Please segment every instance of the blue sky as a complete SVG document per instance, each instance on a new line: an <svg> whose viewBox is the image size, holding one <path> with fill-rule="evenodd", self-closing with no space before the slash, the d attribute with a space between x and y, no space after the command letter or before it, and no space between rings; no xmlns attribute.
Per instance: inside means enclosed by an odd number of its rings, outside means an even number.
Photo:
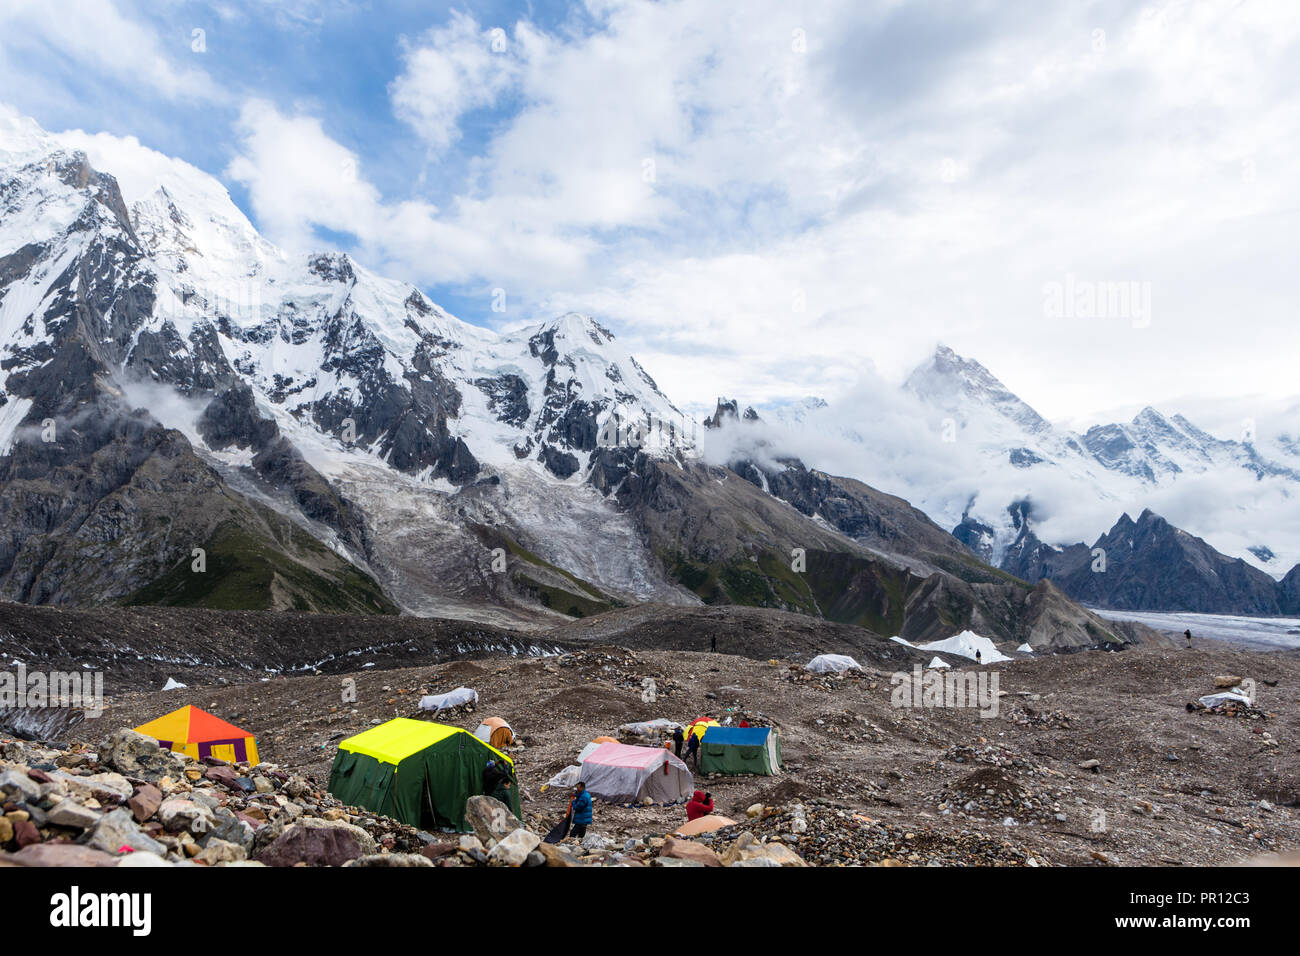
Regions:
<svg viewBox="0 0 1300 956"><path fill-rule="evenodd" d="M0 11L0 98L52 131L76 128L130 138L216 175L262 232L288 249L341 245L374 270L417 283L461 318L492 326L520 324L572 309L592 313L626 340L666 391L685 406L707 407L719 393L754 402L852 394L873 371L896 382L940 340L983 363L1049 417L1079 422L1152 403L1272 402L1295 393L1292 363L1300 348L1294 256L1300 189L1292 170L1300 136L1300 14L1291 2L1159 0L1141 7L1115 0L891 3L854 0L663 0L456 4L228 0L224 3L8 0ZM1045 304L1045 289L1132 282L1150 292L1151 316L1055 314ZM507 291L508 312L489 311L495 288Z"/></svg>

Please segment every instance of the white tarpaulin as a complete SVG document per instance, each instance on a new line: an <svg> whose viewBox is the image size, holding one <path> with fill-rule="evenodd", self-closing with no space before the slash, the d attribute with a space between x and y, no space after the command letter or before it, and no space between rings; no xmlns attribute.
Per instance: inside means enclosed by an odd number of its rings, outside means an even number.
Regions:
<svg viewBox="0 0 1300 956"><path fill-rule="evenodd" d="M826 673L841 672L854 669L861 670L861 666L850 656L833 654L816 655L805 667L806 670L817 673Z"/></svg>
<svg viewBox="0 0 1300 956"><path fill-rule="evenodd" d="M584 763L588 756L603 745L594 741L587 744L580 752L577 758L578 765Z"/></svg>
<svg viewBox="0 0 1300 956"><path fill-rule="evenodd" d="M575 786L579 780L581 771L581 767L577 765L571 765L566 767L554 776L547 782L547 786L560 787L566 788Z"/></svg>
<svg viewBox="0 0 1300 956"><path fill-rule="evenodd" d="M934 669L943 668L950 668L950 665L940 657L935 656L928 665L928 668Z"/></svg>
<svg viewBox="0 0 1300 956"><path fill-rule="evenodd" d="M1023 643L1016 648L1017 652L1026 653L1034 653L1034 649L1029 643Z"/></svg>
<svg viewBox="0 0 1300 956"><path fill-rule="evenodd" d="M1215 707L1233 701L1253 707L1252 699L1238 689L1230 690L1200 697L1198 702L1206 707Z"/></svg>
<svg viewBox="0 0 1300 956"><path fill-rule="evenodd" d="M658 718L653 720L628 723L619 726L618 730L621 735L629 735L649 737L654 737L669 733L675 728L683 725L665 718Z"/></svg>
<svg viewBox="0 0 1300 956"><path fill-rule="evenodd" d="M444 694L428 695L422 697L419 702L419 709L435 712L468 703L476 703L478 699L477 692L469 688L459 687L452 691Z"/></svg>

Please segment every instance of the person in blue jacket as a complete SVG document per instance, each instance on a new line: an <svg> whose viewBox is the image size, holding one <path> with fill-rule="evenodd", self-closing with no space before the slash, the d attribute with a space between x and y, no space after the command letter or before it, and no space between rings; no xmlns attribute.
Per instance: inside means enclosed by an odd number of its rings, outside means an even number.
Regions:
<svg viewBox="0 0 1300 956"><path fill-rule="evenodd" d="M592 803L592 798L586 791L585 783L579 782L576 786L569 807L569 814L572 820L571 836L580 840L585 836L587 826L593 822Z"/></svg>

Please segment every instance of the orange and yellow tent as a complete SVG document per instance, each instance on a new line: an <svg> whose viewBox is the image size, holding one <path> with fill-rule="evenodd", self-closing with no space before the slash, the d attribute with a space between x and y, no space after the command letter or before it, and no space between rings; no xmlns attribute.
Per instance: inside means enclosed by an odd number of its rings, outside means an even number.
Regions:
<svg viewBox="0 0 1300 956"><path fill-rule="evenodd" d="M255 739L253 735L194 706L188 705L136 728L137 732L157 739L161 747L200 759L210 756L233 762L259 763Z"/></svg>
<svg viewBox="0 0 1300 956"><path fill-rule="evenodd" d="M718 722L708 717L699 717L688 725L686 729L686 737L693 735L702 738L709 727L720 726Z"/></svg>

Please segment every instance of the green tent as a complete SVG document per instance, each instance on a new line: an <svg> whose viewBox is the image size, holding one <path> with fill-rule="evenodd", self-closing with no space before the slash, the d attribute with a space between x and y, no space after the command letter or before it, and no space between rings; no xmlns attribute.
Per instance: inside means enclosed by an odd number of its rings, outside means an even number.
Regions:
<svg viewBox="0 0 1300 956"><path fill-rule="evenodd" d="M703 774L713 773L730 775L743 774L773 775L781 770L781 761L778 735L772 727L736 727L710 726L700 741L699 770Z"/></svg>
<svg viewBox="0 0 1300 956"><path fill-rule="evenodd" d="M488 760L497 760L510 774L510 809L522 821L517 783L512 759L461 728L399 717L341 742L329 778L328 792L349 805L365 808L423 829L452 828L464 832L470 830L464 817L467 798L483 793L482 776Z"/></svg>

